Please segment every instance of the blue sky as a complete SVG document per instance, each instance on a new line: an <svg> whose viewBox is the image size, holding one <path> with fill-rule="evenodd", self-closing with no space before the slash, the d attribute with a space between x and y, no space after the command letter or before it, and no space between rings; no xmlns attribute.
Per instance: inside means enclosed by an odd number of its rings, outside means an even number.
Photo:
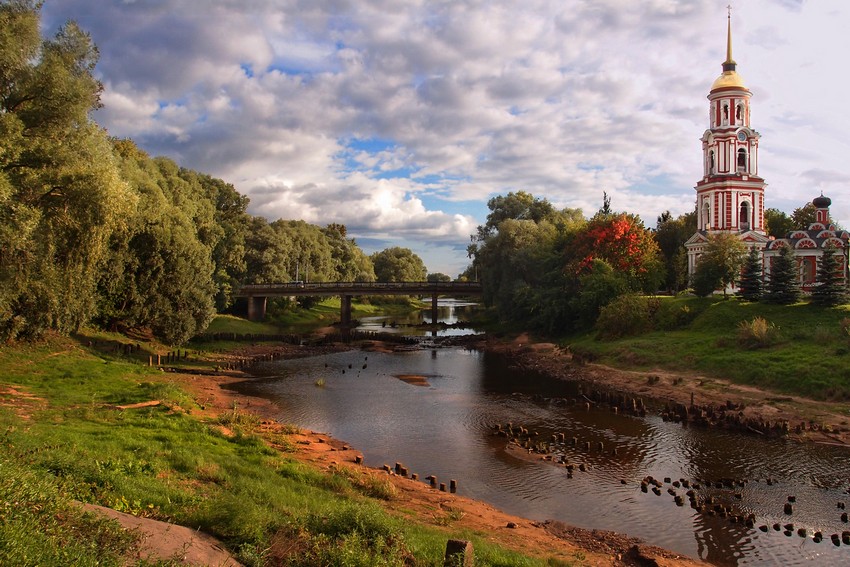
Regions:
<svg viewBox="0 0 850 567"><path fill-rule="evenodd" d="M145 150L228 181L252 200L248 211L271 219L303 219L314 224L343 223L368 253L390 246L408 246L422 257L430 271L456 275L467 265L466 244L487 215L487 199L510 191L525 190L560 207L580 207L588 217L601 205L603 190L611 197L613 209L639 214L650 227L665 209L679 215L694 208L694 185L702 173L700 137L708 125L707 94L725 56L727 0L529 0L525 1L235 0L46 0L42 11L45 34L72 18L91 34L102 55L96 72L104 85L103 106L93 117L113 135L132 138ZM767 181L766 205L790 212L822 192L833 199L833 217L850 226L850 114L847 110L850 4L842 0L741 0L733 3L733 53L739 72L753 93L752 126L761 133L760 173Z"/></svg>

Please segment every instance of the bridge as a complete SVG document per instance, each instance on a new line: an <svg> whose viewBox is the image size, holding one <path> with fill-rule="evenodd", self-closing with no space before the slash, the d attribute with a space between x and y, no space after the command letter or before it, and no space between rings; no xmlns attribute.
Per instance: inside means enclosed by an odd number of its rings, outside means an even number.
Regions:
<svg viewBox="0 0 850 567"><path fill-rule="evenodd" d="M439 295L451 295L456 296L479 295L483 292L480 282L316 282L291 282L276 284L254 284L242 286L234 296L248 299L248 318L252 321L262 320L265 316L268 297L321 296L339 296L341 300L340 324L345 328L351 325L351 297L356 296L395 295L430 295L432 299L431 314L433 323L437 322L437 299Z"/></svg>

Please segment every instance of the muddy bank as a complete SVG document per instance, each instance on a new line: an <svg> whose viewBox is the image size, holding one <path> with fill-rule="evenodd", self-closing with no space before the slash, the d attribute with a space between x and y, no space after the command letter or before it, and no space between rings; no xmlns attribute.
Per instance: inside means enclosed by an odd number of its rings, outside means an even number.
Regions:
<svg viewBox="0 0 850 567"><path fill-rule="evenodd" d="M498 340L490 337L468 340L467 347L504 355L510 366L519 370L529 370L557 379L577 382L582 385L582 398L570 402L608 406L613 410L633 413L654 412L671 421L684 422L697 426L720 427L752 435L784 437L800 441L845 445L850 445L850 422L847 404L817 401L796 396L782 395L732 383L723 379L695 374L674 373L658 369L649 371L629 371L573 359L571 353L551 343L535 342L526 333L510 340Z"/></svg>

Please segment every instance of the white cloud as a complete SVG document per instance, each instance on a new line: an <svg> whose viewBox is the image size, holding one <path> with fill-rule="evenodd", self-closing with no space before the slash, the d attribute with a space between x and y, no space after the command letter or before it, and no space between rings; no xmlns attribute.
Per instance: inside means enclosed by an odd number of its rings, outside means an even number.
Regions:
<svg viewBox="0 0 850 567"><path fill-rule="evenodd" d="M707 126L707 92L725 56L726 3L655 0L649 2L533 0L527 2L419 1L415 2L304 0L207 1L202 5L174 0L147 2L49 0L42 9L48 30L70 17L91 32L103 55L98 70L106 89L96 118L115 135L132 137L150 153L170 155L184 165L224 178L252 198L251 212L273 218L301 218L313 223L343 222L364 241L406 242L425 258L430 270L457 273L470 232L485 219L487 198L519 189L592 214L607 190L615 208L640 214L649 226L664 209L678 214L693 208L693 186L702 170L700 137ZM844 108L844 58L849 49L850 7L837 0L810 2L751 0L738 2L733 13L734 55L753 94L753 126L762 133L760 171L769 183L767 205L790 211L821 191L832 196L836 218L850 218L850 195L846 195L849 115ZM385 140L371 149L363 140Z"/></svg>

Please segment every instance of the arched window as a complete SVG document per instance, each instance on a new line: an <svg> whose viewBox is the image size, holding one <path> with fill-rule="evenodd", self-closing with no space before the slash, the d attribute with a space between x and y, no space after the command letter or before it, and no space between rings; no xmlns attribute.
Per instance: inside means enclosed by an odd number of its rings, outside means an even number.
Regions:
<svg viewBox="0 0 850 567"><path fill-rule="evenodd" d="M715 171L715 159L714 152L712 149L709 153L709 173L714 175Z"/></svg>
<svg viewBox="0 0 850 567"><path fill-rule="evenodd" d="M739 230L744 231L750 230L750 202L745 201L740 204L739 223Z"/></svg>
<svg viewBox="0 0 850 567"><path fill-rule="evenodd" d="M703 216L702 214L703 222L703 229L708 231L711 227L710 218L710 205L708 201L709 200L705 200L703 206Z"/></svg>
<svg viewBox="0 0 850 567"><path fill-rule="evenodd" d="M739 124L743 119L743 105L739 103L736 107L736 119Z"/></svg>
<svg viewBox="0 0 850 567"><path fill-rule="evenodd" d="M729 119L729 108L728 104L724 103L723 106L723 124L727 124Z"/></svg>
<svg viewBox="0 0 850 567"><path fill-rule="evenodd" d="M737 170L740 172L745 172L747 169L747 152L745 148L740 148L737 153Z"/></svg>

